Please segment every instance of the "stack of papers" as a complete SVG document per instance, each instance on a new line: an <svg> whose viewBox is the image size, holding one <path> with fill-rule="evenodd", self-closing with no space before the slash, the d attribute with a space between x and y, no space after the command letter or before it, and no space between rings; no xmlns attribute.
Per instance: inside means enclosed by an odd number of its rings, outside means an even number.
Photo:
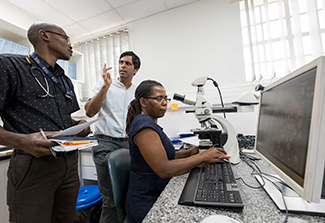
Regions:
<svg viewBox="0 0 325 223"><path fill-rule="evenodd" d="M59 144L58 146L52 147L53 150L59 152L66 152L79 149L84 149L98 145L98 140L95 138L72 137L71 136L71 135L75 135L82 131L84 129L100 119L106 117L104 116L99 118L98 118L88 122L74 126L71 127L49 138L49 140L53 141ZM45 134L44 136L43 134L44 138L46 138Z"/></svg>
<svg viewBox="0 0 325 223"><path fill-rule="evenodd" d="M8 147L3 145L0 145L0 157L3 156L9 155L13 153L13 149L12 147Z"/></svg>
<svg viewBox="0 0 325 223"><path fill-rule="evenodd" d="M55 151L59 152L64 151L62 152L66 152L79 149L85 149L94 146L98 145L98 140L95 138L90 138L72 137L51 137L50 140L55 142L59 144L58 146L52 147Z"/></svg>

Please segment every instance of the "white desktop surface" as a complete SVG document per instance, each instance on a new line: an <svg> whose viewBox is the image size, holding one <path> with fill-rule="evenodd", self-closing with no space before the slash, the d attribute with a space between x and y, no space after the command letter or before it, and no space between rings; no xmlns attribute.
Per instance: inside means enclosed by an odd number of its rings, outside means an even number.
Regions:
<svg viewBox="0 0 325 223"><path fill-rule="evenodd" d="M212 207L192 206L178 205L178 201L187 178L188 174L183 175L172 178L145 218L143 223L154 222L158 222L162 223L167 222L181 222L185 223L198 222L202 221L204 218L214 214L221 214L232 218L243 223L279 223L284 221L285 217L285 212L281 212L276 206L264 190L263 188L257 189L253 189L246 186L241 181L237 181L243 202L245 206L242 211L238 211L230 209ZM242 161L236 165L232 165L234 173L236 178L241 177L245 180L246 183L252 186L259 186L259 184L251 174L252 170ZM313 216L302 214L289 213L288 223L296 223L325 222L325 216ZM258 165L263 172L270 173L275 173L262 161L257 161Z"/></svg>

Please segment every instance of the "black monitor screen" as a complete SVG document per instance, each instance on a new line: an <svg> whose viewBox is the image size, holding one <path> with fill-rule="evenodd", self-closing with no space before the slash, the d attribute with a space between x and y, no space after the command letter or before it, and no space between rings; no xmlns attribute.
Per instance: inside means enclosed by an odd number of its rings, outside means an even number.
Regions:
<svg viewBox="0 0 325 223"><path fill-rule="evenodd" d="M307 153L309 138L315 83L316 73L316 67L302 74L296 76L267 90L261 94L261 101L257 134L256 149L259 152L298 184L303 187Z"/></svg>

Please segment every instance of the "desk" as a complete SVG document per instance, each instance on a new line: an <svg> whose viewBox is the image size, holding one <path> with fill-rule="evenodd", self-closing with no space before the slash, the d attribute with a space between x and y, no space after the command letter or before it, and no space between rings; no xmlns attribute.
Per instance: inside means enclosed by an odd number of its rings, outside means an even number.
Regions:
<svg viewBox="0 0 325 223"><path fill-rule="evenodd" d="M225 215L243 223L279 223L284 221L285 217L285 213L280 211L266 193L263 188L255 189L249 188L240 181L237 181L241 194L244 205L244 209L241 211L223 208L207 207L192 206L178 205L178 201L187 178L188 174L184 174L184 175L173 177L170 181L145 218L143 223L154 222L173 222L182 223L199 222L206 217L210 215L217 214ZM259 186L259 184L251 174L252 170L246 163L242 162L232 166L236 178L241 177L245 180L246 183L252 186ZM293 214L289 213L288 223L306 223L325 222L325 217L299 214ZM257 164L263 172L274 174L274 172L262 161L257 161Z"/></svg>

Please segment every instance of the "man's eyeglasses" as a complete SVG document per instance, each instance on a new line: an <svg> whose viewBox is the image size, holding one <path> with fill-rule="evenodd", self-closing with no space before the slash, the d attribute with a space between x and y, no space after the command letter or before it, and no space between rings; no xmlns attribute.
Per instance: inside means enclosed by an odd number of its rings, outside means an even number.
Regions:
<svg viewBox="0 0 325 223"><path fill-rule="evenodd" d="M160 96L156 97L144 97L148 99L153 99L159 102L162 102L164 99L165 102L169 102L171 100L166 97L168 96L162 97L164 96Z"/></svg>
<svg viewBox="0 0 325 223"><path fill-rule="evenodd" d="M70 38L69 36L62 34L52 31L46 30L48 31L43 31L46 32L52 33L58 35L59 35L66 39L69 45L71 45Z"/></svg>

